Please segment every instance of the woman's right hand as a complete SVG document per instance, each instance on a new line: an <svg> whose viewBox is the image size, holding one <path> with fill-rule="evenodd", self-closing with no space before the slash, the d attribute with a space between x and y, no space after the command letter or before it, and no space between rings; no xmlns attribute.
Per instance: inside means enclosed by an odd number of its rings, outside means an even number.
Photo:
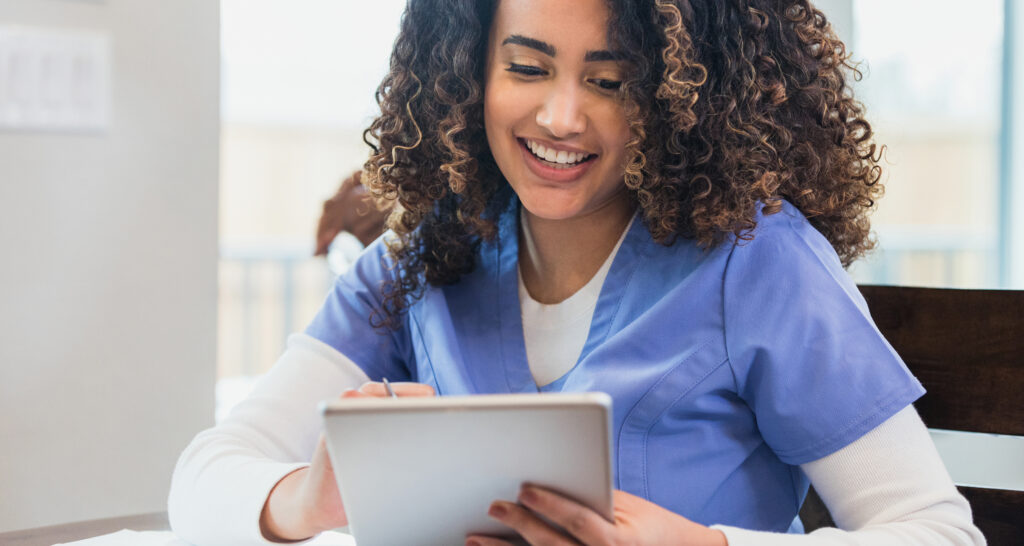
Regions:
<svg viewBox="0 0 1024 546"><path fill-rule="evenodd" d="M347 525L347 519L327 450L325 438L322 433L309 466L296 470L282 478L271 491L265 504L260 519L261 532L269 541L292 541L306 539L324 531ZM432 396L436 393L431 386L419 383L400 382L390 384L397 396ZM359 388L345 391L340 398L379 397L388 396L383 384L379 382L368 382Z"/></svg>

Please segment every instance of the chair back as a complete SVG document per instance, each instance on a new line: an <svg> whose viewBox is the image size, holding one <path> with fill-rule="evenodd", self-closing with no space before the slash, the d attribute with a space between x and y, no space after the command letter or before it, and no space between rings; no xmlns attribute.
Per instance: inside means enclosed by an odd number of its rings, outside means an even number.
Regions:
<svg viewBox="0 0 1024 546"><path fill-rule="evenodd" d="M876 325L928 392L914 405L929 428L1019 436L1024 436L1024 291L940 289L865 285L860 287ZM959 491L970 501L975 523L993 546L1024 544L1024 491L958 486ZM833 524L821 500L812 490L801 511L806 531Z"/></svg>

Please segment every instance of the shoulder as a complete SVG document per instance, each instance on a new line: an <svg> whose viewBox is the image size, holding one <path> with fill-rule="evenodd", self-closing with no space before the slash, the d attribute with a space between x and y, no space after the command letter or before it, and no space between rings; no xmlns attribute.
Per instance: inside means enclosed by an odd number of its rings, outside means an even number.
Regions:
<svg viewBox="0 0 1024 546"><path fill-rule="evenodd" d="M380 281L386 281L393 276L394 266L394 261L389 251L388 246L389 241L394 241L397 236L393 232L388 231L369 244L361 253L349 269L338 277L339 283L347 285L351 288L357 288L363 285L367 285L373 288L379 288Z"/></svg>
<svg viewBox="0 0 1024 546"><path fill-rule="evenodd" d="M769 305L776 308L788 318L794 312L814 312L815 308L824 305L841 305L858 314L867 314L866 304L854 281L844 268L838 255L826 238L812 226L805 216L792 204L784 201L781 210L773 214L758 213L756 228L749 233L751 239L729 241L729 254L722 279L726 308L751 310L751 302L757 301L761 304L755 307L766 313Z"/></svg>
<svg viewBox="0 0 1024 546"><path fill-rule="evenodd" d="M327 343L330 333L338 330L340 324L360 322L367 322L370 315L381 309L382 297L382 287L393 280L395 273L387 247L385 234L367 246L347 270L338 275L320 311L307 332Z"/></svg>
<svg viewBox="0 0 1024 546"><path fill-rule="evenodd" d="M767 215L761 206L755 219L757 225L742 238L733 237L724 244L729 246L730 258L729 268L751 268L780 273L805 271L827 272L831 275L845 279L847 275L835 250L825 237L811 224L799 209L787 201L783 201L781 209L777 212Z"/></svg>
<svg viewBox="0 0 1024 546"><path fill-rule="evenodd" d="M800 242L810 246L817 251L832 248L825 237L813 227L806 217L798 208L788 201L782 200L781 209L774 213L765 213L763 205L759 205L755 219L757 226L748 234L753 237L747 242L763 245ZM738 241L739 246L744 246L745 241Z"/></svg>

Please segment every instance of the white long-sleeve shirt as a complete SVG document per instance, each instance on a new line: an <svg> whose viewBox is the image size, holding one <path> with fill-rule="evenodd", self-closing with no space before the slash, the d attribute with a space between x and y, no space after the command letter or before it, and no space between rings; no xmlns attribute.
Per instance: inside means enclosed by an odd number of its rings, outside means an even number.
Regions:
<svg viewBox="0 0 1024 546"><path fill-rule="evenodd" d="M269 544L260 532L259 517L270 491L283 476L309 463L322 427L317 402L336 397L344 390L358 387L369 379L353 362L329 346L309 336L297 333L289 338L286 350L274 367L220 425L199 433L182 453L173 476L167 508L172 528L179 536L198 545ZM720 526L731 546L922 545L932 546L985 544L984 539L972 523L970 509L951 481L920 418L910 406L849 445L821 459L801 465L842 529L823 529L807 535L774 534Z"/></svg>

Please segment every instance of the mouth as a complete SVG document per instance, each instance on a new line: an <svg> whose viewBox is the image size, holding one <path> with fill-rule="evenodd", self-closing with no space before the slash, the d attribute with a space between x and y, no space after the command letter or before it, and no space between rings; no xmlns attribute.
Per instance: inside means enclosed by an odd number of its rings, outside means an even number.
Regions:
<svg viewBox="0 0 1024 546"><path fill-rule="evenodd" d="M597 154L593 154L582 151L578 151L558 150L535 141L523 138L518 138L519 143L524 150L544 167L561 170L571 169L579 167L592 161L597 158Z"/></svg>

